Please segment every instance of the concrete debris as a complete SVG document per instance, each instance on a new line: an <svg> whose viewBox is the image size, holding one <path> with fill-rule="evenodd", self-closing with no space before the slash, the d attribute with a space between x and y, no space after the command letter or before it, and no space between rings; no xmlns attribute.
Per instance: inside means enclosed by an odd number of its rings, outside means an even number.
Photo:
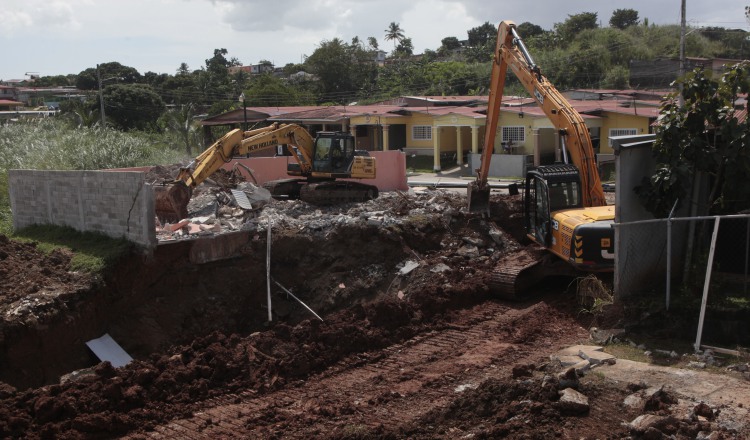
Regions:
<svg viewBox="0 0 750 440"><path fill-rule="evenodd" d="M588 412L590 408L588 398L579 392L571 388L566 388L559 392L560 396L558 403L561 411L572 414L584 414Z"/></svg>
<svg viewBox="0 0 750 440"><path fill-rule="evenodd" d="M590 334L591 338L595 343L605 345L618 341L622 339L626 333L624 329L600 329L595 327L591 327Z"/></svg>
<svg viewBox="0 0 750 440"><path fill-rule="evenodd" d="M478 257L480 254L478 247L473 245L464 245L466 246L462 246L457 250L457 254L464 257L468 257L471 258Z"/></svg>
<svg viewBox="0 0 750 440"><path fill-rule="evenodd" d="M649 429L654 428L665 424L665 421L669 418L673 418L670 416L663 416L652 414L644 414L637 417L637 418L630 422L629 426L632 432L636 434L642 434L646 433Z"/></svg>
<svg viewBox="0 0 750 440"><path fill-rule="evenodd" d="M413 260L409 260L405 262L404 261L403 266L399 271L399 275L403 276L408 274L418 267L419 267L419 262Z"/></svg>
<svg viewBox="0 0 750 440"><path fill-rule="evenodd" d="M439 263L431 268L429 272L436 273L443 273L451 270L451 268L445 264L443 263Z"/></svg>

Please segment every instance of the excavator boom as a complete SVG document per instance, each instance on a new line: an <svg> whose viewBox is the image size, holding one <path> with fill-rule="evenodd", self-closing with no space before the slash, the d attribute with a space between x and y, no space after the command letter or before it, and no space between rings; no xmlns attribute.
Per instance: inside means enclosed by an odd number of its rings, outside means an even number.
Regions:
<svg viewBox="0 0 750 440"><path fill-rule="evenodd" d="M542 73L534 61L516 30L516 25L511 21L502 21L498 28L498 34L491 76L490 94L488 104L486 130L480 168L476 170L477 174L475 181L469 186L469 209L474 212L486 210L489 202L489 187L487 181L487 176L493 151L506 75L508 66L533 98L557 129L563 140L565 149L570 155L570 162L576 165L580 170L584 206L602 206L606 204L600 179L598 174L592 142L585 123L580 115Z"/></svg>
<svg viewBox="0 0 750 440"><path fill-rule="evenodd" d="M489 213L489 195L488 174L493 152L506 76L509 67L555 127L562 142L562 153L570 164L543 166L529 172L526 179L525 198L525 220L528 237L536 243L536 248L521 250L498 262L491 278L491 290L505 297L514 298L532 279L537 280L548 274L562 274L580 269L597 270L612 270L613 241L608 223L612 217L611 207L607 207L597 167L591 138L582 117L547 79L535 63L511 21L502 21L499 26L493 65L485 135L480 167L476 171L476 179L468 185L469 211ZM549 259L541 256L540 249L545 249L560 258Z"/></svg>

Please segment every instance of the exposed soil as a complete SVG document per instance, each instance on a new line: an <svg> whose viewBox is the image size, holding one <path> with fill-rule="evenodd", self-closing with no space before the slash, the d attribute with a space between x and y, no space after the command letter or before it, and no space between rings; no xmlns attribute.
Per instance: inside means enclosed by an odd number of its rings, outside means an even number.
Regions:
<svg viewBox="0 0 750 440"><path fill-rule="evenodd" d="M540 287L523 302L502 302L488 295L487 279L497 260L523 244L519 196L492 196L492 221L461 212L466 199L445 191L429 191L419 194L387 194L366 204L321 208L298 202L272 202L232 238L243 242L239 257L199 264L191 261L199 242L187 240L160 246L152 255L135 255L103 280L69 272L70 254L61 250L50 255L0 236L0 437L23 438L447 438L695 438L713 433L711 438L742 438L749 433L743 424L728 425L716 415L726 409L708 404L677 406L690 398L670 391L649 395L642 405L623 405L625 398L645 387L640 377L618 382L597 374L576 375L549 358L560 348L588 340L588 324L564 282ZM121 369L96 361L83 343L108 332L135 360ZM267 323L266 239L269 222L272 226L271 276L324 318L321 322L274 284L272 290L273 322ZM560 391L573 387L589 399L587 410L561 402ZM641 415L654 416L647 424L627 425Z"/></svg>

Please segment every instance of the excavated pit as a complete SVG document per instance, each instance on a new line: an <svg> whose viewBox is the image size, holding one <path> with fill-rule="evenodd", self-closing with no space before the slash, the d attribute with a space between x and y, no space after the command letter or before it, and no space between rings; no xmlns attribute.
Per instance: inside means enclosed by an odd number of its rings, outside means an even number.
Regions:
<svg viewBox="0 0 750 440"><path fill-rule="evenodd" d="M614 438L660 438L661 434L695 438L700 431L715 438L739 438L748 431L735 421L747 418L744 405L673 404L683 398L669 393L657 409L624 407L621 401L632 393L631 384L591 375L581 379L578 390L592 400L587 412L568 410L557 393L570 380L549 357L555 350L587 339L578 308L560 285L516 303L499 302L488 295L488 276L499 260L518 249L521 228L520 197L494 196L491 201L492 221L463 213L465 198L441 190L416 194L388 194L364 204L317 209L302 202L273 202L244 219L239 231L196 238L170 238L149 255L132 255L102 279L70 272L71 252L40 253L33 245L0 239L0 438L136 439L229 438L307 439L424 438L600 438L603 432ZM84 342L108 332L135 360L120 369L94 358ZM271 225L271 276L323 317L323 323L273 285L273 322L267 322L266 248L269 221ZM642 415L656 418L651 426L627 424Z"/></svg>
<svg viewBox="0 0 750 440"><path fill-rule="evenodd" d="M272 223L271 276L321 316L383 297L398 298L431 290L439 291L452 281L468 288L478 285L485 290L481 267L489 269L504 245L489 238L490 225L483 219L462 214L464 199L448 192L437 191L418 195L390 194L364 204L320 208L298 201L273 201L246 223L253 227L215 237L162 242L151 255L135 255L120 264L102 281L66 271L71 256L62 250L46 257L32 246L3 240L3 263L9 273L24 265L28 271L17 279L7 278L3 291L2 351L0 355L0 380L20 389L58 383L62 375L93 366L99 361L84 343L108 332L134 359L141 359L214 332L246 334L267 329L266 246L268 222ZM314 316L273 283L271 288L273 321L293 324ZM234 256L204 263L195 263L196 249L208 249L216 239L230 239ZM412 272L405 272L405 265L419 264Z"/></svg>

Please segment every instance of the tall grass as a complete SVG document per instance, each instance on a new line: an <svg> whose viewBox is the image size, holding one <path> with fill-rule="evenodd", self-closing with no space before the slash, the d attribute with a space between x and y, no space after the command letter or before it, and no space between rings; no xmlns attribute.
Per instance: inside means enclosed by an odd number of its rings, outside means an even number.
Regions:
<svg viewBox="0 0 750 440"><path fill-rule="evenodd" d="M72 128L62 120L48 118L29 120L14 124L0 125L0 233L9 234L12 222L8 183L8 169L61 170L93 170L175 163L183 159L182 148L171 148L168 135L137 132L123 132L104 127L84 128Z"/></svg>

